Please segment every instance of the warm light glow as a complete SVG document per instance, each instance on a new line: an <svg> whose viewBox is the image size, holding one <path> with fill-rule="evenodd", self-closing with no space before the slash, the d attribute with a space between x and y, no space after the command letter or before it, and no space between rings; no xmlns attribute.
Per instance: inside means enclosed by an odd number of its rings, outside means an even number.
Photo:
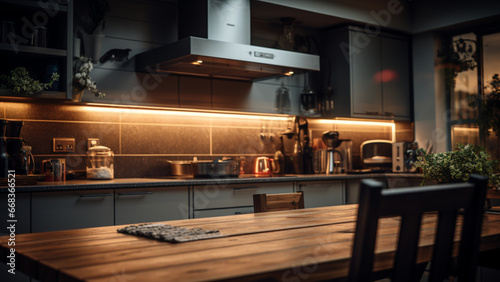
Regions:
<svg viewBox="0 0 500 282"><path fill-rule="evenodd" d="M204 62L202 60L198 60L191 63L194 65L200 65Z"/></svg>
<svg viewBox="0 0 500 282"><path fill-rule="evenodd" d="M333 120L327 119L323 119L321 120L317 120L317 122L325 124L334 124L351 125L372 126L383 126L390 127L392 132L391 137L394 143L396 139L395 130L396 132L395 123L386 121L382 122L373 121L355 120L343 120L331 119Z"/></svg>
<svg viewBox="0 0 500 282"><path fill-rule="evenodd" d="M290 76L294 74L294 72L292 71L288 71L290 72L285 73L285 75Z"/></svg>
<svg viewBox="0 0 500 282"><path fill-rule="evenodd" d="M478 132L479 130L478 128L462 127L453 127L453 130L456 131L474 132ZM491 129L490 131L492 131Z"/></svg>
<svg viewBox="0 0 500 282"><path fill-rule="evenodd" d="M249 119L262 120L260 119L269 120L274 120L287 121L290 117L283 115L271 115L234 112L213 111L193 110L188 110L170 109L150 107L136 108L124 106L117 107L116 105L112 106L103 106L101 104L94 106L83 106L82 109L86 111L123 113L142 114L168 115L179 116L187 116L191 117L196 116L204 118L230 118Z"/></svg>

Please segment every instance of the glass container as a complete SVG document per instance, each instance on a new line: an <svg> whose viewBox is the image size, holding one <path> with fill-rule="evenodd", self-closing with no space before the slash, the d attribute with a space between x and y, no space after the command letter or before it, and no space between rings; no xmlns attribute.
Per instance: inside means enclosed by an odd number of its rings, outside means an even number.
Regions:
<svg viewBox="0 0 500 282"><path fill-rule="evenodd" d="M103 146L96 146L89 149L87 153L87 163L86 167L87 179L97 179L101 180L114 178L114 155L110 148Z"/></svg>

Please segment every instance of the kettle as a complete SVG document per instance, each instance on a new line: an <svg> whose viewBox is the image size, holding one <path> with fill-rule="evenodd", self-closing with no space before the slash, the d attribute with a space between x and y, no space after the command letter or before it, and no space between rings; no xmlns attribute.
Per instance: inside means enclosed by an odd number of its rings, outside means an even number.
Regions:
<svg viewBox="0 0 500 282"><path fill-rule="evenodd" d="M253 173L259 175L272 175L273 171L272 167L273 163L273 159L268 157L257 157L255 160Z"/></svg>

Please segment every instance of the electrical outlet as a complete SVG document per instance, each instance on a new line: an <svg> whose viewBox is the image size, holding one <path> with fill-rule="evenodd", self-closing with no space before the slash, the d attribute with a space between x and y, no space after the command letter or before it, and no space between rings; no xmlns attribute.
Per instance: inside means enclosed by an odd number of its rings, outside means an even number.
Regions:
<svg viewBox="0 0 500 282"><path fill-rule="evenodd" d="M53 152L74 152L75 150L75 138L53 138Z"/></svg>
<svg viewBox="0 0 500 282"><path fill-rule="evenodd" d="M92 147L99 145L100 141L99 143L99 138L87 138L87 150L91 148Z"/></svg>

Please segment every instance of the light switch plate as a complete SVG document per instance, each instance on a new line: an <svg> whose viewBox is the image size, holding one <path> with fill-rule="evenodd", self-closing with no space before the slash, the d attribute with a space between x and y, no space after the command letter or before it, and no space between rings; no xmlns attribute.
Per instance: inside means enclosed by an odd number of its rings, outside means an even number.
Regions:
<svg viewBox="0 0 500 282"><path fill-rule="evenodd" d="M75 150L75 138L53 138L53 152L74 152Z"/></svg>
<svg viewBox="0 0 500 282"><path fill-rule="evenodd" d="M100 142L99 143L99 138L87 138L87 150L91 148L91 147L98 146Z"/></svg>

